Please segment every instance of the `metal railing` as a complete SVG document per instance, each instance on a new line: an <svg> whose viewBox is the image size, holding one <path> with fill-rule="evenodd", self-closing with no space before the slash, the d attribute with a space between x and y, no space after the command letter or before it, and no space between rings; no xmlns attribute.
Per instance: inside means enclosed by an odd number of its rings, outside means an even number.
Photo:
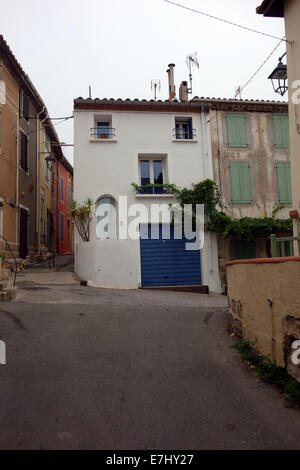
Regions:
<svg viewBox="0 0 300 470"><path fill-rule="evenodd" d="M270 235L271 245L271 256L274 257L283 257L294 256L294 241L298 241L299 250L300 252L300 237L278 237L277 238L275 234Z"/></svg>
<svg viewBox="0 0 300 470"><path fill-rule="evenodd" d="M90 136L91 138L96 140L113 139L115 136L115 128L107 127L102 127L98 126L90 129Z"/></svg>
<svg viewBox="0 0 300 470"><path fill-rule="evenodd" d="M139 194L171 194L172 192L170 188L166 187L156 187L150 186L144 185L146 186L138 186L136 189L136 193Z"/></svg>
<svg viewBox="0 0 300 470"><path fill-rule="evenodd" d="M175 137L175 139L182 140L191 140L195 138L196 136L196 130L192 128L187 129L175 128L173 130L173 137Z"/></svg>

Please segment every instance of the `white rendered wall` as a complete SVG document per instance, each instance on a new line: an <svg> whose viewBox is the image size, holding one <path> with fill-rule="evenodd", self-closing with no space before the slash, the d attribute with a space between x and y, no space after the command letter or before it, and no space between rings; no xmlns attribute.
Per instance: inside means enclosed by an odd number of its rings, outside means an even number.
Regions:
<svg viewBox="0 0 300 470"><path fill-rule="evenodd" d="M80 202L90 196L95 202L100 196L109 195L118 200L119 196L127 196L128 206L137 203L144 203L149 207L151 203L176 203L176 197L169 195L137 195L131 186L132 182L139 184L138 156L142 154L159 157L165 155L167 172L164 176L164 183L174 183L181 187L187 187L204 179L213 178L209 128L203 115L180 113L126 112L74 111L74 199ZM82 243L77 232L75 236L76 250L76 271L79 276L96 286L122 288L138 288L141 283L139 240L96 240L95 220L93 222L91 232L90 244ZM216 240L214 235L205 233L205 247L201 250L202 284L208 284L212 291L219 292L220 288ZM95 127L94 115L101 121L101 116L112 115L112 125L116 130L116 141L105 140L92 142L90 138L90 128ZM196 130L196 141L182 142L174 142L173 131L175 127L175 116L192 117L193 126ZM151 218L143 221L151 222Z"/></svg>

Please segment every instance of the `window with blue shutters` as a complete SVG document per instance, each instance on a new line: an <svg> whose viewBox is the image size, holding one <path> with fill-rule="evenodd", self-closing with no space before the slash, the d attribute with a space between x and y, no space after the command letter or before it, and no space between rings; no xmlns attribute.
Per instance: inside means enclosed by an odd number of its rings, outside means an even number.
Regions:
<svg viewBox="0 0 300 470"><path fill-rule="evenodd" d="M227 113L226 116L227 138L227 142L229 147L243 147L243 148L248 146L247 138L246 121L246 117L244 114L232 113Z"/></svg>
<svg viewBox="0 0 300 470"><path fill-rule="evenodd" d="M272 116L273 122L274 142L274 146L277 148L289 148L289 123L288 116L286 115L274 115Z"/></svg>
<svg viewBox="0 0 300 470"><path fill-rule="evenodd" d="M252 201L251 191L250 170L248 162L230 162L230 173L231 187L232 203L251 203Z"/></svg>
<svg viewBox="0 0 300 470"><path fill-rule="evenodd" d="M280 203L292 203L291 179L291 177L290 162L277 162L276 167L277 173L279 200Z"/></svg>

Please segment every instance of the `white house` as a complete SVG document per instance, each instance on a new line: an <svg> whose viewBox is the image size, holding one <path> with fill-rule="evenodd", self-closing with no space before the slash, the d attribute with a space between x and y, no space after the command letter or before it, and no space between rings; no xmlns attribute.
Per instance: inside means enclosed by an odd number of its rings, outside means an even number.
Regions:
<svg viewBox="0 0 300 470"><path fill-rule="evenodd" d="M176 240L171 228L171 239L167 240L160 227L155 239L141 239L140 235L154 220L149 210L149 215L142 213L135 239L125 237L126 229L134 218L137 203L143 203L148 210L151 204L175 203L177 198L161 187L155 188L146 185L150 183L164 184L173 183L180 187L187 187L207 178L213 179L213 174L208 116L209 107L203 102L182 102L171 100L166 101L87 99L74 99L74 151L74 199L79 202L89 197L96 202L94 215L91 226L90 242L83 242L77 233L75 237L75 261L77 274L91 285L112 288L134 288L151 286L208 285L211 291L220 292L217 247L217 241L214 234L206 232L202 250L185 250L185 240ZM108 221L104 227L102 215L108 213ZM131 186L131 182L140 185L138 190ZM127 212L125 206L127 196Z"/></svg>

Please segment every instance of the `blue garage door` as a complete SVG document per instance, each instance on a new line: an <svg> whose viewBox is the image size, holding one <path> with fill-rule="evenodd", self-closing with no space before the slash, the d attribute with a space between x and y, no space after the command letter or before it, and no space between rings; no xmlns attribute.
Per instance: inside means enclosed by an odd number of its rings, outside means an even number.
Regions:
<svg viewBox="0 0 300 470"><path fill-rule="evenodd" d="M151 239L151 225L141 225L140 229L141 233L140 245L141 257L141 274L142 286L200 285L201 281L200 250L185 250L185 242L192 242L192 240L180 239L174 239L174 230L171 226L170 233L170 239L163 238L162 225L159 225L157 232L158 239ZM148 231L148 239L143 238L142 234Z"/></svg>

